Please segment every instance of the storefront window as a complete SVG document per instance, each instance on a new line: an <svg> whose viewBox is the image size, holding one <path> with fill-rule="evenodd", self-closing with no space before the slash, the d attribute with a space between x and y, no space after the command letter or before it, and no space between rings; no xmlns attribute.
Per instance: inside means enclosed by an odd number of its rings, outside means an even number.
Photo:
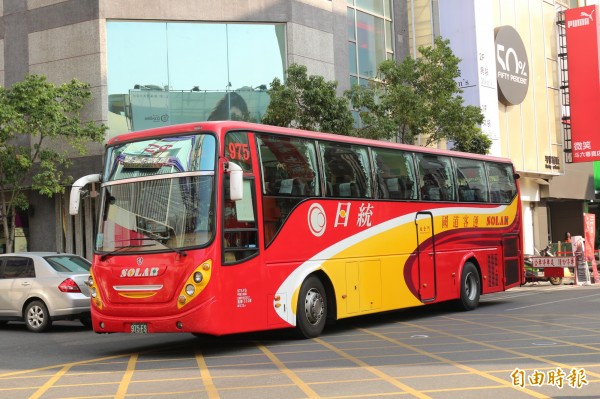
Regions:
<svg viewBox="0 0 600 399"><path fill-rule="evenodd" d="M210 120L238 119L259 122L270 101L266 91L274 77L284 81L285 61L285 26L281 24L237 24L142 22L129 22L113 21L107 23L107 53L110 136L125 132L180 123Z"/></svg>

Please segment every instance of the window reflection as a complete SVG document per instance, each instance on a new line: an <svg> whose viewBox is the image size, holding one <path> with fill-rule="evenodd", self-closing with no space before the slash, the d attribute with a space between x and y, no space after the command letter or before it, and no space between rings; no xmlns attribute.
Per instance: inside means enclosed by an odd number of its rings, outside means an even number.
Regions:
<svg viewBox="0 0 600 399"><path fill-rule="evenodd" d="M172 90L185 91L189 92L196 87L200 89L219 90L223 91L228 84L227 71L227 54L226 25L220 24L170 23L166 25L168 36L168 47L164 55L169 61L169 86ZM209 40L197 40L200 38L212 38Z"/></svg>
<svg viewBox="0 0 600 399"><path fill-rule="evenodd" d="M324 172L325 178L326 196L331 197L360 198L372 198L371 183L371 173L369 159L366 147L336 143L323 142L320 145L321 156L324 161Z"/></svg>
<svg viewBox="0 0 600 399"><path fill-rule="evenodd" d="M363 79L371 80L375 78L380 63L387 59L393 59L393 36L390 0L356 0L356 6L349 2L347 13L347 19L349 46L349 66L351 78L351 83Z"/></svg>
<svg viewBox="0 0 600 399"><path fill-rule="evenodd" d="M385 33L382 19L361 12L357 12L357 42L359 65L359 73L364 76L371 77L375 77L378 65L385 60Z"/></svg>
<svg viewBox="0 0 600 399"><path fill-rule="evenodd" d="M109 106L109 127L111 136L130 131L195 121L235 119L260 121L268 105L269 98L266 92L268 84L276 77L284 81L285 59L285 29L283 24L219 24L197 23L133 22L115 22L107 22L107 51Z"/></svg>
<svg viewBox="0 0 600 399"><path fill-rule="evenodd" d="M383 13L383 2L380 0L357 0L356 5L358 7L374 13L382 15Z"/></svg>

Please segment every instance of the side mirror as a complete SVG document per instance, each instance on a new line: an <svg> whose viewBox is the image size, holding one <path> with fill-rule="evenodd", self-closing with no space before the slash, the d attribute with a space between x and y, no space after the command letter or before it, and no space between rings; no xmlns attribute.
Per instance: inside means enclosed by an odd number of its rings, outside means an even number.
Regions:
<svg viewBox="0 0 600 399"><path fill-rule="evenodd" d="M72 216L78 214L80 202L81 191L87 184L99 182L101 179L101 174L93 174L82 177L75 181L72 187L70 195L69 212Z"/></svg>
<svg viewBox="0 0 600 399"><path fill-rule="evenodd" d="M228 162L227 169L230 175L229 195L229 199L233 201L238 201L243 199L243 172L242 168L238 165L232 162Z"/></svg>

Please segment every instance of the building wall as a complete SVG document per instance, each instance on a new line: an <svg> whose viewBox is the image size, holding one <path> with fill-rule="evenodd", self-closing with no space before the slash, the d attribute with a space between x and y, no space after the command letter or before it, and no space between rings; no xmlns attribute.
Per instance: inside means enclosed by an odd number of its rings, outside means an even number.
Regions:
<svg viewBox="0 0 600 399"><path fill-rule="evenodd" d="M494 27L509 25L516 29L524 43L528 56L530 85L528 93L524 101L519 105L507 106L499 103L501 148L503 155L511 158L520 172L525 173L542 174L552 176L564 173L564 161L562 151L562 132L560 122L561 117L559 96L556 19L556 9L553 2L541 1L503 0L493 0L493 9ZM553 169L551 163L547 162L548 157L556 157L560 162L558 169Z"/></svg>
<svg viewBox="0 0 600 399"><path fill-rule="evenodd" d="M568 164L564 175L553 178L549 187L547 198L552 199L591 200L595 200L594 185L593 167L592 163L576 163L572 164Z"/></svg>
<svg viewBox="0 0 600 399"><path fill-rule="evenodd" d="M349 87L347 29L347 0L255 0L248 2L233 0L181 0L175 1L153 0L2 0L0 7L0 83L8 86L23 79L27 73L44 74L52 82L59 84L74 78L90 84L92 96L83 113L84 118L108 124L106 41L106 20L224 22L286 23L287 42L286 47L287 64L298 63L307 65L309 74L323 75L327 80L338 80L340 94ZM30 225L40 227L30 235L29 249L81 250L72 239L87 230L80 217L70 218L64 214L64 196L54 201L31 194L31 201L36 211L30 215ZM90 143L86 157L73 154L75 164L69 173L76 177L99 172L103 145Z"/></svg>
<svg viewBox="0 0 600 399"><path fill-rule="evenodd" d="M339 94L349 87L348 70L347 0L256 0L245 2L234 0L127 0L2 0L0 6L0 83L8 86L23 79L26 73L44 73L52 82L60 83L74 77L91 84L93 97L83 113L87 119L108 123L106 51L106 20L135 20L287 23L286 55L288 64L294 62L307 65L309 73L323 75L326 79L338 81ZM492 2L494 26L511 25L517 29L526 47L529 59L530 86L528 96L522 104L514 106L499 105L501 155L512 159L528 188L536 192L531 196L543 199L546 191L536 183L540 179L549 180L548 199L564 197L582 201L593 197L593 186L590 191L591 164L565 168L562 153L562 134L559 122L561 114L557 63L555 16L561 2L549 0L474 0ZM415 55L419 45L432 45L434 34L440 29L437 22L438 0L394 0L395 57L399 60L407 54ZM89 148L89 155L83 158L75 157L74 176L98 172L102 146L94 143ZM50 240L47 236L32 234L30 249L47 249L50 241L60 242L60 228L55 228L57 237ZM37 221L45 225L52 218L35 211L30 222L34 227ZM548 228L537 223L535 237L543 237ZM547 162L548 158L560 160L556 170ZM46 200L33 198L39 211ZM54 217L58 227L63 221L57 213ZM529 241L533 242L534 232L529 230Z"/></svg>
<svg viewBox="0 0 600 399"><path fill-rule="evenodd" d="M576 201L559 201L549 203L549 212L553 222L549 229L550 233L550 239L555 242L564 240L564 235L566 231L570 232L572 236L580 235L584 236L583 219L583 213L585 212L585 208L582 202Z"/></svg>
<svg viewBox="0 0 600 399"><path fill-rule="evenodd" d="M100 0L100 19L105 20L115 20L119 19L224 22L238 22L242 21L271 23L280 22L288 22L287 38L288 42L288 63L299 63L307 66L310 74L319 74L329 80L338 79L342 75L347 80L347 70L335 71L334 66L335 58L343 59L347 69L347 53L342 50L346 48L346 12L345 1L303 0L286 1L282 0L255 0L248 2L241 2L234 0L215 0L198 2L194 0L180 0L175 3L162 0L132 0L125 2L117 0ZM334 47L334 33L342 33L340 45Z"/></svg>
<svg viewBox="0 0 600 399"><path fill-rule="evenodd" d="M433 14L435 9L433 0L408 0L408 31L410 47L410 55L414 57L418 56L418 48L421 46L431 46L433 43L434 28L436 19Z"/></svg>
<svg viewBox="0 0 600 399"><path fill-rule="evenodd" d="M525 99L521 104L508 106L498 101L497 106L499 121L498 126L490 125L495 131L487 132L491 138L500 140L498 145L494 144L494 154L511 159L520 175L525 222L524 227L525 253L533 253L534 248L544 247L551 235L552 218L557 217L558 212L547 212L546 199L549 203L558 198L569 198L580 203L570 209L580 209L583 202L593 198L593 172L591 163L578 166L565 164L563 153L563 134L560 122L562 114L560 91L556 17L558 10L565 10L565 1L545 0L467 0L442 3L437 0L408 0L409 36L413 56L418 45L431 45L433 36L443 31L453 48L461 54L480 54L486 47L485 40L479 37L474 41L464 36L472 33L456 24L455 14L463 18L474 18L473 22L464 20L464 26L478 26L477 32L487 19L476 13L491 12L491 29L506 25L512 26L518 33L524 44L528 59L529 88ZM565 209L569 219L579 224L581 216ZM465 64L462 78L472 80L473 76L466 76L466 70L472 71L474 66ZM461 13L460 7L474 8L476 3L478 11ZM444 20L442 13L452 11L452 18ZM483 107L483 103L471 104ZM470 44L473 49L465 49ZM470 63L478 62L470 59Z"/></svg>

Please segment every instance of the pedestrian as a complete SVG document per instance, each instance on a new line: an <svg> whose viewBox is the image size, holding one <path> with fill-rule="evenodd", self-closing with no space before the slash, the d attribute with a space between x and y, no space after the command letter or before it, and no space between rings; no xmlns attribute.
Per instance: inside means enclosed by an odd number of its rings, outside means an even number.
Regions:
<svg viewBox="0 0 600 399"><path fill-rule="evenodd" d="M566 231L568 232L565 232L565 236L564 241L566 243L571 243L571 236L570 232Z"/></svg>
<svg viewBox="0 0 600 399"><path fill-rule="evenodd" d="M585 239L581 236L575 236L572 238L573 242L573 253L576 258L576 265L577 285L591 285L591 278L587 262L585 258Z"/></svg>

